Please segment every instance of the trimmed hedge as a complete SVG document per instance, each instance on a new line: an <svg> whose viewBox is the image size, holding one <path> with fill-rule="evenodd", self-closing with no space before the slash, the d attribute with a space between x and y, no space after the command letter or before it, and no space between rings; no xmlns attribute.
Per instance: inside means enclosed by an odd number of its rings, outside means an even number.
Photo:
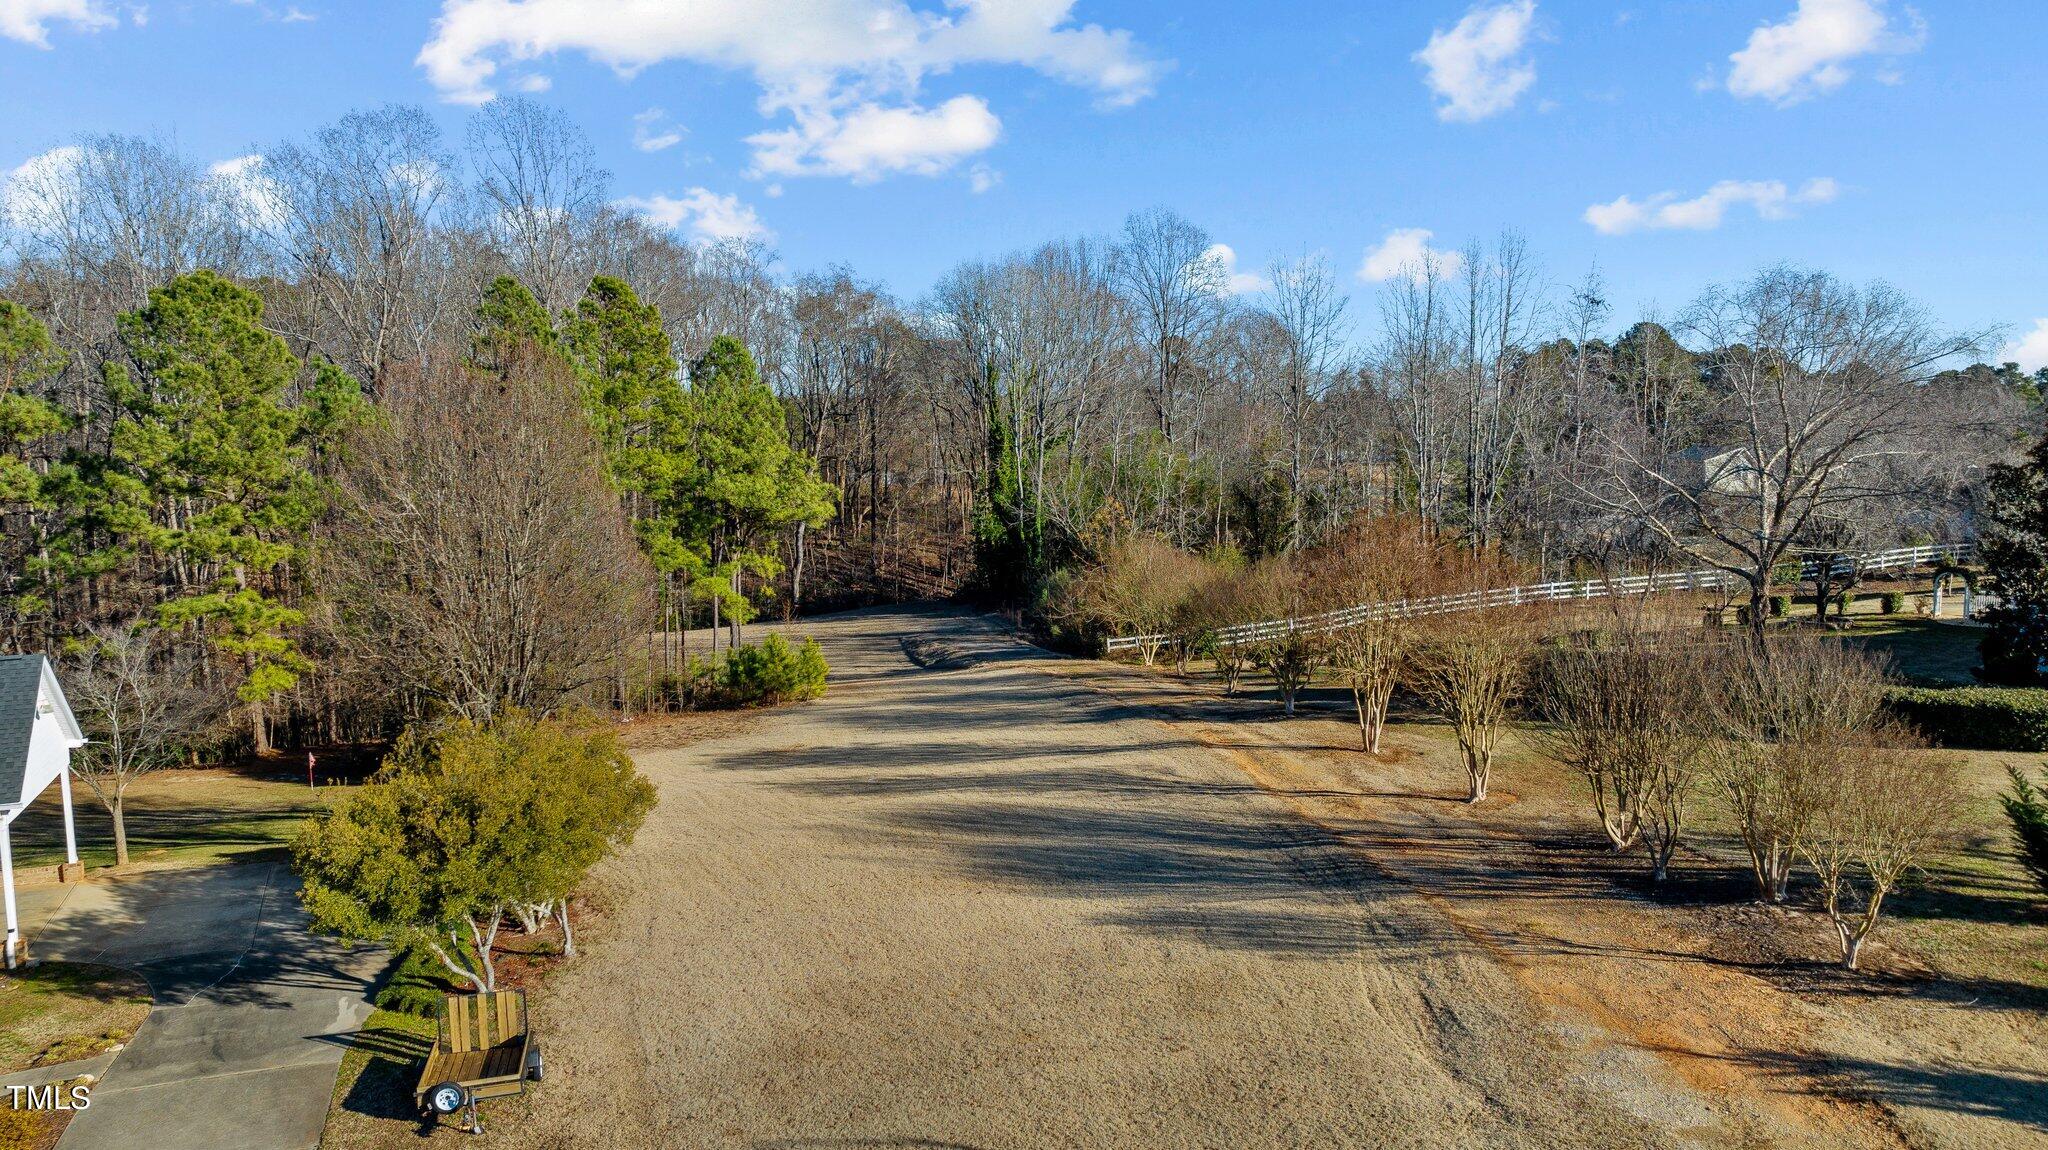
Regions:
<svg viewBox="0 0 2048 1150"><path fill-rule="evenodd" d="M1887 692L1886 705L1893 714L1920 729L1932 742L1951 748L2029 752L2048 751L2048 688L1961 687L1957 688L1895 688Z"/></svg>
<svg viewBox="0 0 2048 1150"><path fill-rule="evenodd" d="M1888 591L1883 593L1881 604L1882 614L1900 614L1905 610L1906 596L1904 592L1896 591Z"/></svg>
<svg viewBox="0 0 2048 1150"><path fill-rule="evenodd" d="M1770 618L1779 618L1787 616L1790 612L1792 601L1792 596L1780 594L1770 596L1768 602Z"/></svg>

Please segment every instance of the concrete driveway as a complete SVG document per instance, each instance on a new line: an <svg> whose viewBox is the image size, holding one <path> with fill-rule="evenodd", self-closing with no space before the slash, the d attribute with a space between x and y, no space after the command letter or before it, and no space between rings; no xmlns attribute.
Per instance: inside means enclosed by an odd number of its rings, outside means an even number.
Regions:
<svg viewBox="0 0 2048 1150"><path fill-rule="evenodd" d="M91 1107L74 1118L59 1145L62 1150L206 1150L230 1146L246 1150L300 1150L318 1146L347 1034L360 1028L370 1009L365 996L384 956L376 950L343 948L308 934L296 896L296 881L282 863L250 863L152 873L71 888L32 939L33 954L42 959L98 962L133 968L149 981L157 1005L94 1091Z"/></svg>

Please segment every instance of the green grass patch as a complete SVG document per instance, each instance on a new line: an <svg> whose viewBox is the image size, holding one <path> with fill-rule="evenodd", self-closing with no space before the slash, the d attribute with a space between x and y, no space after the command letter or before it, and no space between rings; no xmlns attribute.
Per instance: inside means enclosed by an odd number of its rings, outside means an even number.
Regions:
<svg viewBox="0 0 2048 1150"><path fill-rule="evenodd" d="M353 1036L340 1066L321 1147L356 1147L366 1144L376 1130L391 1132L390 1123L410 1123L417 1119L412 1093L436 1033L436 1020L379 1007Z"/></svg>
<svg viewBox="0 0 2048 1150"><path fill-rule="evenodd" d="M146 982L133 973L115 967L77 963L44 962L0 975L0 1073L90 1057L127 1041L148 1014L151 1000Z"/></svg>
<svg viewBox="0 0 2048 1150"><path fill-rule="evenodd" d="M1978 646L1984 632L1977 628L1896 614L1890 615L1855 616L1847 640L1875 655L1889 659L1897 673L1912 684L1926 686L1966 686L1977 682L1972 672L1981 662Z"/></svg>
<svg viewBox="0 0 2048 1150"><path fill-rule="evenodd" d="M262 778L225 770L179 770L144 776L131 786L126 804L126 823L132 862L201 865L280 848L288 842L306 816L321 808L334 787L313 792L304 783ZM53 786L10 827L18 866L50 865L62 860L63 840L60 796ZM90 869L114 864L112 821L104 806L84 786L73 786L75 821L81 858Z"/></svg>

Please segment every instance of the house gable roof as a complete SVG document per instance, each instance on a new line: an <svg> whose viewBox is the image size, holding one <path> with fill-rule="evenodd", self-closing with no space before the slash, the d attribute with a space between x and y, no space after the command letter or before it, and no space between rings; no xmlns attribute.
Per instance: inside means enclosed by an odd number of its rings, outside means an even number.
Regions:
<svg viewBox="0 0 2048 1150"><path fill-rule="evenodd" d="M63 695L49 660L41 655L0 655L0 806L11 806L34 797L22 794L41 699L50 699L59 729L73 747L86 741Z"/></svg>

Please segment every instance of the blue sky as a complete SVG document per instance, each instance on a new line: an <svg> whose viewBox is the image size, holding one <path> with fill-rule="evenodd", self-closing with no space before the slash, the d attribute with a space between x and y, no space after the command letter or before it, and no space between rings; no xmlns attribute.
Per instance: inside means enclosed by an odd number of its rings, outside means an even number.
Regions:
<svg viewBox="0 0 2048 1150"><path fill-rule="evenodd" d="M1132 209L1168 205L1208 228L1250 276L1274 260L1319 250L1345 275L1362 337L1374 327L1374 279L1421 243L1440 250L1519 228L1555 282L1573 281L1597 260L1623 313L1678 309L1703 286L1785 259L1906 288L1954 326L2001 325L2029 367L2048 363L2048 88L2038 77L2048 46L2048 4L2027 0L1903 4L1892 0L1517 0L1360 3L1089 0L693 0L448 0L444 4L296 0L0 0L0 168L10 169L85 131L160 133L209 163L307 132L351 109L395 100L430 107L457 141L470 104L497 91L532 90L582 123L624 197L694 235L758 229L796 270L843 262L913 298L953 263L1072 233L1109 233Z"/></svg>

